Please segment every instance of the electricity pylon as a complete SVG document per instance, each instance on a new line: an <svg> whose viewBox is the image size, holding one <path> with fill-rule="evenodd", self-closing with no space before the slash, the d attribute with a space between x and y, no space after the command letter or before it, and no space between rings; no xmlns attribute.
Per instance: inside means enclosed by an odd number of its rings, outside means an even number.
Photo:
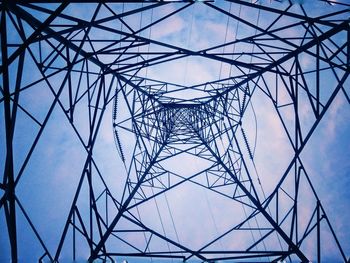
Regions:
<svg viewBox="0 0 350 263"><path fill-rule="evenodd" d="M84 255L89 261L139 257L146 259L199 260L206 262L218 260L307 262L326 258L331 249L337 260L346 262L347 255L312 182L323 179L309 173L303 158L303 152L323 118L340 95L349 104L350 43L349 4L344 1L316 1L302 5L289 1L253 2L237 0L224 1L84 1L5 0L1 2L1 111L2 117L1 144L3 179L0 185L0 206L2 230L7 230L4 250L15 263L22 258L24 238L32 240L30 248L39 260L57 262L66 256L74 260ZM289 154L287 160L267 146L262 151L285 164L282 171L265 174L257 163L259 151L259 128L251 125L269 108L282 131ZM69 206L57 228L57 239L52 239L41 221L54 216L41 209L46 197L43 192L59 186L63 189L55 194ZM218 77L197 83L175 82L163 78L164 69L169 71L165 77L177 74L171 63L188 74L200 74L191 68L191 60L209 67L220 65ZM57 149L67 140L70 146L62 155L49 156L45 149L57 135L59 139L52 148ZM101 150L106 127L114 138L114 152ZM184 44L178 39L187 34L190 39L195 34L202 36L206 43ZM225 25L226 32L216 31L210 35L208 20L217 26ZM38 167L49 160L48 171L43 172ZM52 183L58 172L65 179ZM202 230L197 240L193 225ZM65 194L64 188L70 188L72 183L75 191ZM191 17L184 26L176 22ZM196 28L193 24L196 19L202 28ZM272 131L275 127L268 126L264 132Z"/></svg>

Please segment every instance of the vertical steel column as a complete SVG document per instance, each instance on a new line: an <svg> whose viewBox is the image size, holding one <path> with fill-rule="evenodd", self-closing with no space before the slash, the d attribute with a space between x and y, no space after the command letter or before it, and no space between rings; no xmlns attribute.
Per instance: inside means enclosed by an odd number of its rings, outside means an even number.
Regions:
<svg viewBox="0 0 350 263"><path fill-rule="evenodd" d="M14 172L13 165L13 144L14 124L13 126L14 117L11 111L11 102L9 82L9 71L7 43L7 28L6 19L7 1L3 1L2 5L1 22L1 50L2 54L3 76L4 109L4 115L6 134L6 156L4 176L3 181L5 188L6 199L4 205L9 238L11 249L11 254L12 262L17 262L18 258L17 237L17 232L15 194Z"/></svg>
<svg viewBox="0 0 350 263"><path fill-rule="evenodd" d="M318 199L317 204L316 210L317 212L317 243L317 262L320 263L321 261L321 245L320 228L320 223L321 219L320 214L320 202Z"/></svg>

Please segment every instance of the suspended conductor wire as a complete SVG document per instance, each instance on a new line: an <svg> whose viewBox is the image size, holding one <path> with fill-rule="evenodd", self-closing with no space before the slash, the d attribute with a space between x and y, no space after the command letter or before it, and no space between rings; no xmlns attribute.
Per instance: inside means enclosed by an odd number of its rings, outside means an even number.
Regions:
<svg viewBox="0 0 350 263"><path fill-rule="evenodd" d="M229 18L231 17L227 16L226 27L225 31L224 44L226 44L227 40L229 25ZM220 64L219 75L219 80L221 79L222 71L223 63L221 60ZM229 13L231 13L232 3L231 1L230 4ZM225 49L226 45L224 45L223 48L223 53L225 53Z"/></svg>
<svg viewBox="0 0 350 263"><path fill-rule="evenodd" d="M143 28L142 27L143 21L143 12L144 11L140 12L140 16L139 29ZM138 55L140 52L140 46L138 45L137 50ZM136 59L136 65L139 61L139 56L137 56ZM141 6L143 9L144 5L144 4L143 1Z"/></svg>
<svg viewBox="0 0 350 263"><path fill-rule="evenodd" d="M167 196L166 192L164 192L164 194L165 198L168 211L170 215L171 220L173 228L175 232L177 242L180 243L180 241L176 227L173 216L172 211L171 211ZM181 253L182 256L185 256L183 255L185 254Z"/></svg>
<svg viewBox="0 0 350 263"><path fill-rule="evenodd" d="M117 151L122 161L125 168L126 168L125 163L126 160L125 157L120 137L118 133L117 127L117 123L118 103L118 87L116 87L115 92L114 103L113 108L113 112L112 117L113 121L112 126L113 124L114 138L115 144L117 148ZM121 12L123 15L125 8L125 6L123 2ZM119 47L121 47L121 35L119 35ZM123 31L123 23L121 23L120 27L120 31Z"/></svg>
<svg viewBox="0 0 350 263"><path fill-rule="evenodd" d="M158 216L160 221L162 230L165 237L167 237L162 217L160 211L158 203L156 199L157 198L153 198L157 211ZM178 236L173 219L173 218L167 199L166 200L167 206L169 211L170 211L171 218L176 235L176 236L178 240ZM141 12L140 23L140 28L141 28L143 21L143 12ZM149 56L150 46L150 44L148 44L147 51L147 55L146 59L148 60ZM153 21L153 8L151 11L150 23L154 22ZM148 38L151 39L152 29L150 26ZM136 206L139 219L141 222L141 217L139 211L138 206ZM145 77L147 80L148 73L148 67L146 67L145 76ZM171 253L171 248L170 250L169 242L166 242L168 249L169 253ZM153 195L154 197L154 190L152 186L150 186ZM147 238L145 233L144 232L144 237L147 244ZM150 251L149 245L146 250ZM140 47L139 46L138 49L138 53L140 49ZM137 59L137 63L139 59L139 57L138 56ZM151 262L153 262L152 256L151 258ZM147 81L146 79L145 81L145 85ZM173 259L170 260L173 262ZM142 5L143 7L143 2Z"/></svg>
<svg viewBox="0 0 350 263"><path fill-rule="evenodd" d="M256 148L257 140L257 120L256 113L251 100L249 101L252 109L255 126L255 132L254 147L252 155L252 157L254 157L255 152ZM259 183L264 199L265 200L266 200L266 196L265 192L261 183L260 177L255 164L254 158L252 158L252 162L254 169L256 175L258 180L258 185ZM259 25L260 19L260 14L261 10L259 8L258 10L258 14L257 18L256 25ZM281 241L279 235L277 235L277 238L279 242L280 248L283 249ZM255 49L255 45L253 43L252 49L252 53L254 53ZM269 207L267 207L269 213L271 216L271 211ZM251 56L250 61L250 65L252 62L253 56ZM255 36L257 33L257 27L255 30ZM266 250L265 244L264 240L263 243L263 244ZM252 69L249 69L249 74L251 70Z"/></svg>
<svg viewBox="0 0 350 263"><path fill-rule="evenodd" d="M262 184L261 183L260 177L257 169L255 163L254 158L257 142L257 138L258 124L255 110L253 104L251 100L249 100L249 103L252 109L255 127L254 145L253 150L252 152L249 146L248 141L243 129L242 130L242 135L247 147L248 153L250 155L253 166L256 176L258 180L258 183L261 189L261 191L265 200L266 200L266 195ZM260 19L260 10L259 8L256 24L259 25ZM277 235L277 238L281 249L283 249L281 241L279 235ZM252 54L253 54L255 50L255 46L253 43L252 50ZM266 251L266 245L264 239L263 241L263 245ZM253 58L251 55L250 60L250 64L252 64ZM271 216L271 211L269 207L267 207L269 213ZM256 27L254 35L256 35L258 31ZM259 228L260 229L258 222L255 217L255 220ZM260 236L262 237L261 229L260 231L259 229ZM250 73L251 69L249 69L248 74Z"/></svg>
<svg viewBox="0 0 350 263"><path fill-rule="evenodd" d="M118 145L119 145L121 150L120 154L121 154L125 170L128 175L128 179L127 178L126 184L129 184L128 180L129 180L129 172L127 166L126 168L125 156L122 151L120 138L118 141ZM113 121L116 122L117 116L117 111L118 97L118 93L116 88L114 111L113 114ZM140 212L138 206L136 206L137 216L138 220L141 222L142 222ZM148 243L148 240L145 231L141 231L143 232L143 236L146 244ZM122 14L124 13L125 9L125 3L123 3L122 6ZM119 138L115 124L114 122L114 126L115 133ZM142 20L142 16L143 12L141 12L140 25L141 28ZM147 246L146 251L150 252L150 250L149 246ZM123 31L123 23L121 23L121 29L119 30ZM151 262L153 262L153 258L151 256L150 258ZM136 201L134 198L134 202L136 205ZM142 4L142 8L144 6L143 2ZM121 46L121 41L120 43L120 48ZM139 48L138 51L139 53Z"/></svg>
<svg viewBox="0 0 350 263"><path fill-rule="evenodd" d="M208 208L209 208L210 215L213 222L215 229L217 237L218 236L220 235L218 227L215 219L214 214L212 210L212 208L210 204L209 199L207 195L207 191L204 191L206 190L202 188L205 195L206 200ZM221 237L219 240L220 245L222 250L224 251L224 248Z"/></svg>
<svg viewBox="0 0 350 263"><path fill-rule="evenodd" d="M167 208L171 218L172 223L175 233L177 242L180 243L179 237L178 234L175 223L173 217L172 211L171 211L167 196L166 192L164 192L164 194L166 202Z"/></svg>
<svg viewBox="0 0 350 263"><path fill-rule="evenodd" d="M253 151L253 157L254 157L256 149L257 141L257 119L255 110L253 104L250 99L250 103L249 103L252 109L253 113L254 120L255 126L255 135ZM266 200L266 196L265 192L261 183L260 177L257 169L256 166L254 159L252 159L252 162L254 169L256 175L264 198L264 200ZM281 250L283 250L282 244L280 239L279 235L277 235L277 239L278 239ZM272 215L271 211L269 207L267 207L269 214Z"/></svg>
<svg viewBox="0 0 350 263"><path fill-rule="evenodd" d="M248 149L251 156L251 160L253 164L254 168L255 172L256 170L255 163L252 152L251 151L249 147ZM253 140L257 140L257 121L256 116L254 113L253 116L256 124L255 131L255 139ZM253 43L252 48L251 54L252 52L252 54L250 58L250 64L252 64L253 56L253 54L255 50L255 46ZM260 9L258 9L258 12L256 24L258 27L260 20ZM259 223L255 216L255 220L257 225L259 229L259 233L261 238L263 237L262 233L260 229ZM260 178L257 173L256 175L257 175L258 182L260 186L263 193L264 193L263 187L260 180ZM263 245L265 250L267 250L265 242L265 240L262 240ZM257 33L257 29L256 27L254 35L258 34ZM249 67L248 75L249 73L250 75L251 70ZM252 102L250 99L250 104L252 104ZM248 87L247 85L247 90L245 91L248 91ZM247 143L248 143L247 138L246 139ZM267 258L270 260L270 257ZM250 146L248 144L246 145Z"/></svg>
<svg viewBox="0 0 350 263"><path fill-rule="evenodd" d="M256 148L257 140L257 120L255 112L253 107L253 113L255 125L254 147L252 151L248 141L246 134L244 130L241 125L241 131L247 150L247 151L252 162L254 167L255 172L256 170L254 159L254 156ZM249 87L247 86L244 92L243 97L242 103L240 111L241 111L241 117L243 116L243 112L244 112L247 95ZM259 224L256 218L254 216L255 222L259 230L260 237L262 238L262 232L261 232ZM234 39L237 39L239 26L239 21L237 21L236 30L236 38ZM260 10L259 8L256 24L258 25L260 20ZM260 179L257 173L256 172L258 180L258 181L263 193L264 193ZM236 42L233 46L233 50L232 59L233 59L236 46ZM266 245L264 240L262 240L263 245L265 250L266 250ZM241 6L240 4L239 13L239 18L241 15ZM252 54L254 53L255 47L253 44L252 49ZM245 208L243 204L242 204L245 215L247 216ZM232 73L232 64L230 67L230 76ZM251 233L254 241L255 243L255 239L252 230ZM250 65L252 62L253 56L251 56L250 59ZM248 220L248 224L251 229L250 223ZM257 32L257 29L255 29L255 36ZM250 73L251 69L249 69L248 74ZM249 101L252 106L252 103L250 99ZM249 202L251 203L250 199Z"/></svg>
<svg viewBox="0 0 350 263"><path fill-rule="evenodd" d="M194 21L195 5L192 5L191 20L190 24L190 28L189 33L187 37L187 41L186 48L188 49L191 43L191 39ZM185 69L184 75L183 84L186 85L187 79L187 73L189 60L189 56L186 56Z"/></svg>
<svg viewBox="0 0 350 263"><path fill-rule="evenodd" d="M238 33L239 29L239 25L240 23L241 22L237 21L235 33L235 40L237 40ZM231 57L233 60L236 47L236 43L233 44L232 57ZM246 217L247 217L247 213L244 204L241 203L245 216ZM239 6L238 17L241 17L241 12L242 8L241 3ZM254 242L255 243L256 241L252 230L250 230L251 235ZM230 67L229 72L230 77L232 73L233 64L231 64ZM222 138L222 136L220 136L220 140L223 147L225 147ZM247 222L250 229L251 229L251 225L249 220L248 222ZM221 76L221 66L219 75ZM233 3L230 3L230 12L231 10L231 4ZM235 158L236 158L235 153L233 153L234 157ZM238 193L240 192L238 188ZM225 124L224 122L224 126L226 126ZM228 30L227 28L226 30ZM228 139L230 139L229 137ZM226 36L225 37L226 39Z"/></svg>
<svg viewBox="0 0 350 263"><path fill-rule="evenodd" d="M121 38L122 40L122 36L123 35L119 34L119 49L123 48L122 47L122 43ZM123 32L124 26L121 20L123 18L120 18L120 25L121 23L120 27L120 31ZM125 3L123 3L122 6L122 14L124 14L125 10ZM119 62L117 65L118 69L119 67Z"/></svg>
<svg viewBox="0 0 350 263"><path fill-rule="evenodd" d="M256 126L258 126L256 113L252 102L250 99L249 103L251 107L253 114L255 129L254 143L253 150L253 158L255 155L257 143L257 131L258 127Z"/></svg>
<svg viewBox="0 0 350 263"><path fill-rule="evenodd" d="M252 229L250 221L248 219L247 223L250 230L250 233L254 243L256 243L255 237L253 232ZM240 203L244 212L246 219L248 215L246 211L245 206L241 201ZM222 147L225 148L225 146L221 135L219 136ZM234 159L237 159L236 153L234 151L232 152ZM237 190L237 192L240 196L241 192L238 187ZM227 130L226 124L224 122L223 126L224 125L225 130ZM227 138L230 142L230 138L229 135L226 136L229 138ZM229 124L231 127L231 124L229 120ZM233 136L235 136L234 134ZM229 159L231 159L230 157Z"/></svg>
<svg viewBox="0 0 350 263"><path fill-rule="evenodd" d="M241 131L244 142L250 159L254 167L255 173L256 171L256 169L254 159L254 153L255 149L252 151L247 137L245 132L242 126L241 127ZM254 217L255 222L259 229L259 233L261 238L262 238L262 234L260 228L258 220ZM259 176L256 173L258 181L264 195L265 200L266 199ZM254 141L256 146L257 130L257 126L255 126L255 137ZM262 242L265 250L267 250L266 245L264 239ZM255 123L257 123L255 116ZM250 102L251 104L251 101ZM251 201L250 202L251 204Z"/></svg>
<svg viewBox="0 0 350 263"><path fill-rule="evenodd" d="M148 72L148 66L146 66L145 73L145 85L147 84ZM150 46L151 44L149 43L147 47L147 53L146 60L150 59L149 58ZM153 22L153 10L154 10L152 7L151 11L150 24L154 23ZM152 35L152 25L149 29L149 32L148 39L151 39ZM139 49L141 47L138 47L138 51Z"/></svg>
<svg viewBox="0 0 350 263"><path fill-rule="evenodd" d="M235 36L235 44L234 42L233 47L231 59L233 60L235 51L236 49L236 44L239 28L240 21L237 21L235 33L236 33ZM241 12L242 8L241 4L239 4L239 8L238 15L239 19L241 16ZM233 64L230 64L229 76L231 76L232 72Z"/></svg>
<svg viewBox="0 0 350 263"><path fill-rule="evenodd" d="M154 179L152 178L152 183L149 187L151 188L152 195L152 199L153 199L157 210L157 214L160 221L161 227L165 238L167 238L167 236L163 221L160 211L159 206L157 200L155 196L154 189L154 185L153 181ZM166 243L169 253L171 254L172 252L170 248L169 241L166 241ZM171 258L172 263L173 262L173 258ZM158 129L157 133L160 132ZM152 173L151 176L152 177Z"/></svg>
<svg viewBox="0 0 350 263"><path fill-rule="evenodd" d="M137 216L139 221L142 222L141 217L138 206L136 205ZM145 240L145 243L148 244L147 236L146 235L145 231L143 231L143 235ZM150 252L149 246L147 246L147 251ZM153 258L151 257L150 256L151 262L153 262ZM134 200L134 204L136 204L136 200ZM151 240L151 235L150 238Z"/></svg>
<svg viewBox="0 0 350 263"><path fill-rule="evenodd" d="M167 238L167 237L163 221L160 211L157 200L155 199L157 198L153 198L154 201L156 206L157 212L161 225L163 233L165 238ZM166 243L168 248L169 253L171 254L171 251L168 240ZM153 186L150 186L152 193L153 197L155 195L154 193ZM173 262L174 262L172 257L171 260Z"/></svg>
<svg viewBox="0 0 350 263"><path fill-rule="evenodd" d="M236 41L238 36L239 28L240 21L237 21L235 33L235 41ZM250 221L248 220L247 224L248 224L253 241L256 242L253 231L252 232L251 227L252 229ZM236 47L236 42L235 43L233 44L232 57L231 57L233 60ZM242 6L243 5L239 4L239 8L238 15L239 19L241 16ZM245 217L247 217L247 213L244 204L241 204L245 215ZM230 65L229 73L230 77L232 74L233 64ZM223 142L221 135L220 138L222 145L224 145ZM239 109L243 111L244 103L243 105L242 103L242 109ZM233 153L234 157L235 158L236 158L235 153ZM247 91L246 89L245 96L246 96ZM238 188L238 193L240 193L239 189ZM256 217L255 219L256 223L257 223ZM265 245L264 243L265 251L266 249ZM230 12L231 10L231 5L230 7ZM260 15L260 11L259 14L257 15ZM258 223L257 226L259 227ZM250 199L249 201L251 202ZM261 233L260 234L262 237ZM224 126L226 126L225 124ZM258 19L259 21L259 18ZM248 90L248 87L247 88Z"/></svg>
<svg viewBox="0 0 350 263"><path fill-rule="evenodd" d="M215 219L214 212L213 214L212 208L210 204L209 198L208 197L207 192L203 187L202 190L204 193L204 194L208 208L209 208L209 212L214 225L215 230L216 234L216 236L220 236L219 229L217 223ZM220 246L223 251L224 251L224 247L222 241L222 239L219 239ZM221 139L221 136L220 137Z"/></svg>

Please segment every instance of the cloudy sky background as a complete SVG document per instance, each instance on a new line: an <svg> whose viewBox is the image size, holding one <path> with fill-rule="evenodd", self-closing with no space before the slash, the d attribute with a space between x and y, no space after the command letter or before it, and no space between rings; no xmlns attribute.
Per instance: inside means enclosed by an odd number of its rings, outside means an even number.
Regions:
<svg viewBox="0 0 350 263"><path fill-rule="evenodd" d="M19 198L46 244L50 252L54 254L85 162L86 153L59 106L57 104L16 190ZM312 181L346 254L350 254L350 245L347 241L350 234L348 223L350 219L349 205L350 195L348 191L350 164L348 160L350 154L349 131L350 107L340 91L301 155L304 165ZM235 213L235 206L230 202L198 188L185 185L167 195L172 210L178 237L185 244L197 248L232 226L231 218ZM254 33L246 28L238 26L236 21L230 20L200 3L197 3L153 27L151 32L147 30L140 35L185 48L197 50L209 47ZM258 123L254 123L252 107L248 107L244 123L251 145L257 136L255 163L265 191L269 193L275 184L274 180L280 177L292 158L292 150L270 101L257 89L252 101ZM140 72L141 76L184 85L192 85L230 76L230 66L196 57L182 59L149 68ZM94 159L109 186L117 196L121 195L125 180L125 170L117 153L113 137L112 122L112 104L110 103L106 110L94 151ZM38 126L20 110L18 114L14 143L15 155L15 174L19 170L38 130ZM45 83L42 82L21 93L20 104L42 122L53 99L52 94ZM21 212L17 210L20 259L24 262L28 259L36 259L43 254ZM77 108L75 122L81 134L86 138L87 126L85 98ZM184 166L174 168L178 173L189 174L202 168L203 162L184 157L181 162ZM24 71L23 86L41 77L28 54ZM163 199L158 199L159 205L165 229L170 237L177 238ZM72 5L64 12L79 17L89 18L94 7ZM143 220L162 232L156 209L152 214L141 211ZM238 6L233 5L232 12L252 22L257 21L258 16L257 12L249 12L244 8L239 12ZM0 260L6 260L10 257L7 235L0 235ZM0 127L1 148L0 161L3 166L5 157L5 129L3 123ZM168 5L155 11L153 20L174 10L174 6ZM307 10L312 11L314 15L323 13L330 7L322 4L314 8L308 3ZM135 16L125 19L134 29L139 27L141 16ZM51 78L50 81L56 90L61 82L64 72ZM3 208L0 217L0 233L7 233ZM62 259L68 259L71 254L70 243L66 242L62 255ZM327 252L328 259L334 259L336 252L330 243ZM87 195L81 194L79 201L83 211L87 203ZM265 25L272 21L268 17L260 16L259 25ZM78 258L88 257L86 247L82 246ZM122 138L125 151L130 153L129 142ZM142 19L144 23L150 20L150 12L145 12ZM8 38L14 41L18 36L10 30ZM16 62L10 69L13 77L16 71ZM294 5L291 10L299 12L299 5ZM96 178L96 194L101 186ZM219 248L226 245L224 240L216 245ZM65 103L67 94L63 93L61 102ZM82 193L86 193L87 187L84 183ZM0 115L4 116L3 107L0 107ZM309 63L313 64L305 59L305 66ZM93 33L103 35L102 31ZM247 51L252 49L247 45ZM135 243L144 241L134 240Z"/></svg>

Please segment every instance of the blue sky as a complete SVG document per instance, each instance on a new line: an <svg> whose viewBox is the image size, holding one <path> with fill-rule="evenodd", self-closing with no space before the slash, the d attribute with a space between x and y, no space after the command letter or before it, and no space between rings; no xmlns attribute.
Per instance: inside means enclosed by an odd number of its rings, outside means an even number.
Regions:
<svg viewBox="0 0 350 263"><path fill-rule="evenodd" d="M55 253L80 177L86 157L86 152L59 105L56 105L52 115L17 187L18 198L29 215L51 253ZM349 231L350 214L349 209L350 194L347 190L349 182L350 130L350 107L341 90L314 133L301 155L303 163L347 256L350 254ZM140 211L132 210L134 214L139 213L142 220L146 225L197 250L216 236L233 226L233 222L242 216L242 208L228 200L190 184L184 184L175 190L140 207ZM263 88L256 88L250 104L247 108L243 123L250 145L256 144L253 162L247 162L256 184L259 176L264 191L267 195L272 191L293 156L293 152L277 114L270 100L263 94L264 86L261 78L257 83ZM201 3L196 3L139 35L188 49L199 50L246 37L256 31L222 15ZM241 74L237 68L201 57L188 57L140 70L138 76L189 86L208 82L219 78L234 77ZM99 170L116 199L120 201L126 178L126 171L116 150L112 125L112 103L109 103L104 113L93 156ZM42 123L53 100L53 96L46 83L42 81L21 93L20 104ZM18 113L14 143L15 173L19 170L39 128L22 110ZM20 261L37 260L43 253L22 213L17 211ZM186 177L206 167L208 162L185 155L163 164L168 170ZM265 28L273 19L263 12L258 16L258 12L232 4L231 13ZM85 143L88 135L87 97L83 95L76 108L74 122ZM213 249L232 248L249 242L250 237L238 234L227 237L213 245ZM27 51L22 86L41 78L40 74ZM87 20L91 17L96 5L70 5L64 13ZM336 82L330 69L322 71L322 100L326 102ZM129 164L136 140L130 133L120 131L121 141L126 157L126 167ZM305 201L300 210L307 218L315 201L306 181L300 191ZM309 128L308 123L315 121L308 103L301 95L300 113L305 133ZM151 10L139 15L126 17L125 21L134 29L151 21ZM326 13L332 8L325 4L304 3L310 17ZM334 246L334 241L325 242L325 252L323 256L327 262L341 262ZM250 52L253 47L250 43L236 44L212 51L223 52ZM87 219L88 189L85 181L77 203L83 215ZM6 260L10 257L7 235L0 235L0 260ZM0 128L0 151L1 169L4 170L5 142L5 129L2 121ZM61 255L62 260L71 261L71 229ZM153 21L174 10L179 4L158 8L153 14ZM304 54L299 57L304 70L314 68L315 62L312 57ZM300 26L277 33L284 37L300 36L304 29ZM91 30L91 38L119 39L119 35L107 35L101 30ZM66 72L48 78L56 93ZM104 190L97 169L93 169L96 196ZM292 108L288 106L281 109L288 125L292 125L294 120ZM88 257L88 248L81 238L79 244L78 260ZM144 237L130 234L124 238L135 245L143 246ZM282 78L278 80L281 104L291 102L287 94L283 94L284 86ZM119 118L129 116L124 99L119 96ZM0 233L7 233L3 208L0 212ZM164 242L154 240L152 249L169 249ZM170 95L184 98L194 96L193 90ZM103 25L125 30L119 21L111 21ZM59 99L63 106L67 106L68 94L66 88ZM272 74L266 74L267 86L271 87L276 84ZM108 64L114 55L101 55L97 57ZM339 43L344 43L344 34L339 34L331 39ZM123 252L131 249L111 240L110 246L117 245ZM16 31L9 31L9 41L18 41ZM10 66L10 78L14 79L17 63ZM332 240L327 227L322 233L323 239ZM164 50L156 45L149 45L139 49ZM305 243L306 251L313 251L312 239ZM251 62L249 57L233 55L239 61ZM30 48L38 58L38 44L33 44ZM307 81L310 85L314 84L314 74L308 74ZM275 7L286 5L264 1L265 5ZM45 20L45 15L31 11L39 20ZM300 5L293 5L290 11L300 13ZM229 9L229 3L217 2L217 6ZM73 75L73 85L78 85L79 73ZM245 148L242 134L237 134L240 145ZM86 69L86 65L80 62L73 69ZM98 69L89 62L89 69L98 74ZM62 67L62 60L57 60L52 66ZM293 188L288 178L285 183L286 189ZM117 12L123 8L119 5L110 5ZM294 23L293 19L284 19L279 23ZM111 14L101 9L100 18ZM288 60L282 65L286 68L293 67ZM124 5L125 10L135 8L135 5ZM127 227L129 223L121 221L120 228ZM81 86L88 85L85 74ZM241 238L239 243L231 242L232 238ZM44 45L46 54L53 49ZM97 76L89 76L90 85ZM4 109L0 106L0 115L4 117ZM112 214L117 210L110 204ZM301 218L299 224L305 227L305 223ZM128 262L138 262L143 260L132 259ZM260 234L254 233L252 238L258 238ZM349 78L343 86L349 87ZM253 165L257 168L259 174L255 174ZM200 177L197 182L203 183L204 178ZM267 246L272 245L276 239L272 239ZM95 49L104 45L96 43ZM131 91L131 87L125 87L125 91ZM52 41L52 45L58 45L57 41ZM244 149L243 153L247 158L248 154ZM85 50L92 49L86 44ZM106 84L112 79L108 76ZM249 83L251 89L255 86Z"/></svg>

